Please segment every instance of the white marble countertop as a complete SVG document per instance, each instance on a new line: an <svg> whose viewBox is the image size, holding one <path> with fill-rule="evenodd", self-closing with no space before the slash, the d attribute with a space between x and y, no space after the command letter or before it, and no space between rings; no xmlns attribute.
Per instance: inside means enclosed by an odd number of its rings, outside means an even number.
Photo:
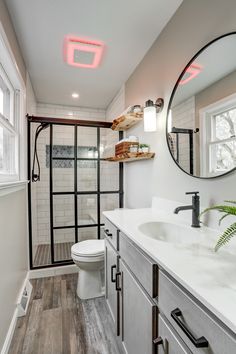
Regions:
<svg viewBox="0 0 236 354"><path fill-rule="evenodd" d="M199 242L190 247L185 244L169 243L151 238L147 236L139 230L139 226L145 222L160 221L165 221L185 226L190 226L191 219L186 220L177 215L159 211L153 208L147 208L145 209L120 209L104 212L105 216L122 231L142 249L185 288L213 313L227 326L236 334L236 249L233 247L225 247L215 253L213 249L219 234L216 230L209 229L204 226L197 230L199 237Z"/></svg>

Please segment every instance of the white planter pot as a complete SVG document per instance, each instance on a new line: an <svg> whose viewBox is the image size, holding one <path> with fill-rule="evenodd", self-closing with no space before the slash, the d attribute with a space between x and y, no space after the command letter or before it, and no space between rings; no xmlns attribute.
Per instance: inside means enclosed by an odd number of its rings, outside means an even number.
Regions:
<svg viewBox="0 0 236 354"><path fill-rule="evenodd" d="M143 153L148 153L149 151L149 147L143 147L142 150Z"/></svg>

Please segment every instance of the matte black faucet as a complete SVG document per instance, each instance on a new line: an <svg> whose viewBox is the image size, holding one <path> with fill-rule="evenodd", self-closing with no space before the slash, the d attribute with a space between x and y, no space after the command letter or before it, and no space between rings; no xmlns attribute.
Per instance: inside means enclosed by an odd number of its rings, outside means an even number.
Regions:
<svg viewBox="0 0 236 354"><path fill-rule="evenodd" d="M192 205L182 206L175 208L174 213L178 215L179 211L186 210L192 210L192 227L199 228L200 226L199 216L200 212L200 199L199 192L186 192L186 195L193 195L192 198Z"/></svg>

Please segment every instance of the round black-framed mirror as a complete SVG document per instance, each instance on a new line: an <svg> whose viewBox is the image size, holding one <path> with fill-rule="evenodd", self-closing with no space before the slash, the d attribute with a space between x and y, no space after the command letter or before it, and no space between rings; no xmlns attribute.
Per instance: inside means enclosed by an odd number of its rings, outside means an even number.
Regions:
<svg viewBox="0 0 236 354"><path fill-rule="evenodd" d="M173 89L168 106L166 128L166 135L168 147L171 155L173 159L180 169L192 177L207 179L215 178L226 175L236 170L236 62L235 58L236 52L236 30L216 38L208 43L195 54L182 71Z"/></svg>

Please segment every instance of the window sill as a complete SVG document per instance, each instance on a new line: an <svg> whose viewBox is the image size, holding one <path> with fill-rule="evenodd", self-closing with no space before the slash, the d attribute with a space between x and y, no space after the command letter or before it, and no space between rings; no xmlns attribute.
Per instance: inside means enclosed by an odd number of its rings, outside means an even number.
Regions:
<svg viewBox="0 0 236 354"><path fill-rule="evenodd" d="M26 181L20 181L8 182L4 182L0 183L0 197L8 194L16 192L20 190L25 189L29 181L25 180Z"/></svg>

